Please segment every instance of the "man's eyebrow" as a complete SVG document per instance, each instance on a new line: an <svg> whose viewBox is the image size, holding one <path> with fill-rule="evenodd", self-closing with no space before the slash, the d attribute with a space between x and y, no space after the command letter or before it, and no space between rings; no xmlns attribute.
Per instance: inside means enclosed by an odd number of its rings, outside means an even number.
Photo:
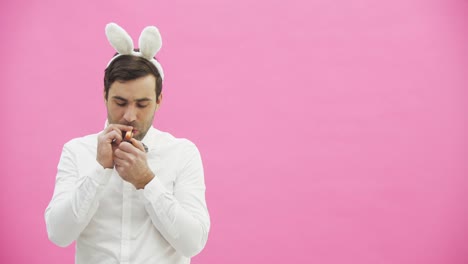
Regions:
<svg viewBox="0 0 468 264"><path fill-rule="evenodd" d="M135 101L139 102L152 101L152 99L147 97L143 98L137 99Z"/></svg>
<svg viewBox="0 0 468 264"><path fill-rule="evenodd" d="M134 101L139 102L152 101L152 99L147 97L145 97L143 98L137 99ZM128 100L120 96L114 96L111 98L127 102Z"/></svg>
<svg viewBox="0 0 468 264"><path fill-rule="evenodd" d="M122 97L118 96L114 96L111 98L123 101L128 101L128 100Z"/></svg>

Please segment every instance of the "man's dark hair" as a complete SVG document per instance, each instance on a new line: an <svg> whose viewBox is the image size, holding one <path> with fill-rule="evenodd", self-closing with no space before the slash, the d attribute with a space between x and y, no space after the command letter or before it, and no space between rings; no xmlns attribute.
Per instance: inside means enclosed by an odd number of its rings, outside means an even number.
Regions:
<svg viewBox="0 0 468 264"><path fill-rule="evenodd" d="M111 63L105 70L104 81L104 85L105 99L107 100L110 87L115 81L127 81L132 80L149 75L155 76L156 82L156 101L161 93L162 89L162 79L159 72L153 63L148 60L144 58L132 55L121 55L114 59Z"/></svg>

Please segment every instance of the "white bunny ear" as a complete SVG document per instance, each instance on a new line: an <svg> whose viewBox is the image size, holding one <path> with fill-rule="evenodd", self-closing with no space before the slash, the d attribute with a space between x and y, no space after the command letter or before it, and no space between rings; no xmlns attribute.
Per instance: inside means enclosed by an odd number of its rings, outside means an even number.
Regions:
<svg viewBox="0 0 468 264"><path fill-rule="evenodd" d="M162 45L162 41L161 36L158 29L156 27L152 26L147 26L142 32L139 39L139 46L140 52L143 56L145 58L149 60L153 59L153 58L160 49Z"/></svg>
<svg viewBox="0 0 468 264"><path fill-rule="evenodd" d="M111 45L120 55L115 56L108 62L107 67L111 64L113 60L121 55L132 55L142 57L148 60L154 64L158 71L162 79L164 79L164 75L163 70L161 65L154 57L160 49L162 45L162 41L161 36L158 29L153 26L149 26L144 29L141 34L139 40L139 45L140 51L135 53L133 42L131 38L127 32L121 27L114 23L110 23L106 25L106 35Z"/></svg>
<svg viewBox="0 0 468 264"><path fill-rule="evenodd" d="M126 31L115 23L111 23L107 24L106 29L105 28L107 38L111 45L119 54L127 55L132 54L134 47L132 39Z"/></svg>
<svg viewBox="0 0 468 264"><path fill-rule="evenodd" d="M163 69L161 65L157 60L153 59L151 60L158 70L159 73L162 79L164 80L164 73Z"/></svg>

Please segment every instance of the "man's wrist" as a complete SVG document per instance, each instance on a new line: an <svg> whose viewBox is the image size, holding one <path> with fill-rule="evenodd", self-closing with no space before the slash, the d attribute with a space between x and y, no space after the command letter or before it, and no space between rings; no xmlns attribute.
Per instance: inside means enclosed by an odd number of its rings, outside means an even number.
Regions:
<svg viewBox="0 0 468 264"><path fill-rule="evenodd" d="M154 173L150 170L148 170L148 171L142 179L142 180L135 184L136 189L144 189L147 184L155 177Z"/></svg>

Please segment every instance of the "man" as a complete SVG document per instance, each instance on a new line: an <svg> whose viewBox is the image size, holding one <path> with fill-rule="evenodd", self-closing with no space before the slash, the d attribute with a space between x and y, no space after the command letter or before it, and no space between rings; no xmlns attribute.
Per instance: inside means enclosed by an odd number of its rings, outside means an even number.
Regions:
<svg viewBox="0 0 468 264"><path fill-rule="evenodd" d="M104 97L108 115L108 126L100 133L74 139L64 145L58 169L53 197L45 212L46 223L49 239L59 246L67 246L76 240L76 264L141 263L190 263L190 258L204 249L210 226L210 222L205 200L205 188L202 162L196 146L186 139L179 139L152 127L154 116L162 101L162 81L164 77L162 67L154 58L161 45L160 35L156 27L146 27L140 37L140 51L134 51L133 42L126 32L114 23L106 26L106 34L112 46L118 51L105 70L104 85ZM130 130L134 137L125 142L124 134Z"/></svg>

